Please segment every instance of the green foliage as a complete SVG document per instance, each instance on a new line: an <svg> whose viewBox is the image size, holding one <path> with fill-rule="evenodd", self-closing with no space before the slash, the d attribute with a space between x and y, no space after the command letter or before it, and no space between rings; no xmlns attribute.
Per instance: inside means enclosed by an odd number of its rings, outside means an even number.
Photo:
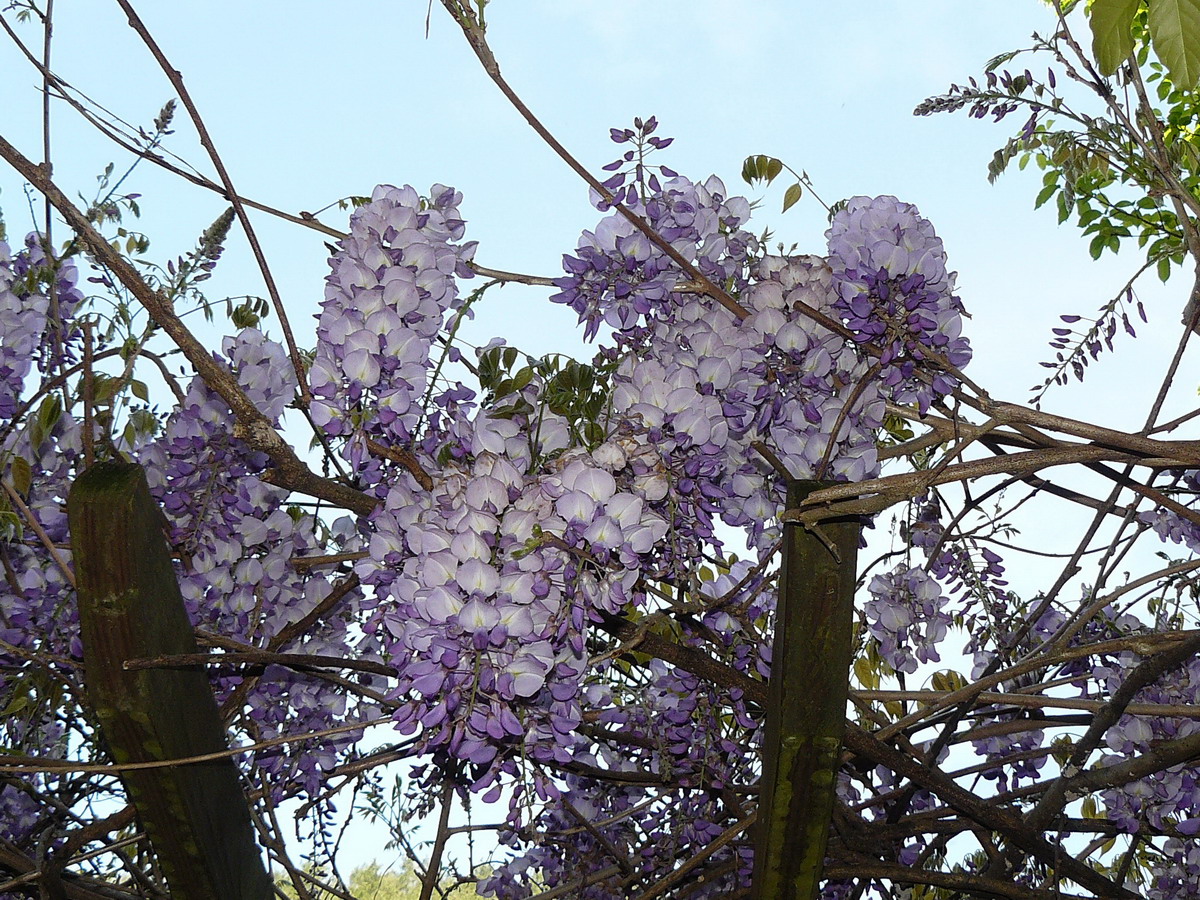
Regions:
<svg viewBox="0 0 1200 900"><path fill-rule="evenodd" d="M764 181L768 184L783 171L784 165L780 159L763 155L747 157L743 164L742 177L749 184L754 185L756 181Z"/></svg>
<svg viewBox="0 0 1200 900"><path fill-rule="evenodd" d="M32 470L28 461L22 457L15 457L12 462L10 473L13 487L16 492L23 497L27 497L32 484Z"/></svg>
<svg viewBox="0 0 1200 900"><path fill-rule="evenodd" d="M230 297L225 299L227 316L233 325L239 329L256 327L260 324L261 320L269 315L271 307L269 301L261 297L247 295L239 298ZM242 301L235 306L234 300Z"/></svg>
<svg viewBox="0 0 1200 900"><path fill-rule="evenodd" d="M383 868L377 861L357 868L351 874L347 885L348 891L356 900L419 900L422 887L421 880L409 861L404 861L400 866ZM456 885L447 882L433 895L440 900L464 900L478 896L471 885ZM275 887L290 900L295 900L297 894L290 878L283 874L275 873ZM330 891L317 888L307 885L314 900L339 900L338 896Z"/></svg>
<svg viewBox="0 0 1200 900"><path fill-rule="evenodd" d="M484 405L492 409L491 416L507 419L522 414L537 419L537 411L531 397L524 393L536 376L542 385L536 399L549 411L565 418L575 443L591 449L606 440L611 364L598 360L590 366L558 353L538 358L527 357L513 346L497 346L485 350L480 356L477 371L480 385L484 392ZM517 369L518 360L525 363Z"/></svg>
<svg viewBox="0 0 1200 900"><path fill-rule="evenodd" d="M1088 10L1093 39L1092 48L1102 75L1113 75L1134 51L1138 38L1135 20L1139 9L1148 9L1149 39L1157 56L1166 67L1172 80L1182 88L1189 89L1195 87L1200 76L1200 0L1090 0Z"/></svg>
<svg viewBox="0 0 1200 900"><path fill-rule="evenodd" d="M1094 0L1090 10L1090 20L1093 37L1092 49L1103 74L1111 76L1134 51L1134 39L1131 31L1135 14L1141 4L1141 0Z"/></svg>
<svg viewBox="0 0 1200 900"><path fill-rule="evenodd" d="M45 727L45 714L47 710L60 710L72 705L65 681L48 669L30 669L16 674L9 678L0 695L0 716L8 720L20 720L27 727L41 732ZM0 752L20 752L19 747L0 743ZM65 749L65 738L59 738L54 742Z"/></svg>
<svg viewBox="0 0 1200 900"><path fill-rule="evenodd" d="M787 188L784 195L782 209L783 213L800 200L803 194L802 184L811 184L806 172L797 173L779 159L761 154L747 157L743 164L742 177L749 184L753 186L760 182L769 186L780 173L785 169L798 180Z"/></svg>
<svg viewBox="0 0 1200 900"><path fill-rule="evenodd" d="M1149 59L1149 20L1145 7L1132 13L1128 44L1116 40L1116 20L1130 10L1114 10L1111 0L1092 4L1092 24L1109 22L1095 40L1102 66L1128 47L1146 71L1145 83L1165 109L1156 109L1165 159L1149 158L1133 133L1106 108L1096 115L1070 105L1051 75L1042 81L1027 71L1014 75L996 70L1017 54L1005 54L992 60L986 70L987 88L976 85L927 102L917 109L923 113L971 106L977 114L990 113L998 120L1021 106L1032 114L1017 134L995 153L987 169L990 182L996 180L1015 159L1022 170L1032 161L1043 174L1035 208L1053 203L1060 224L1073 218L1089 240L1089 251L1095 259L1132 241L1144 251L1147 264L1164 282L1186 254L1186 237L1175 207L1164 201L1177 182L1191 193L1200 192L1200 100L1193 91L1179 88L1161 64ZM1055 39L1039 40L1032 50L1048 51L1061 59L1061 49ZM1155 127L1149 120L1141 123L1144 128Z"/></svg>
<svg viewBox="0 0 1200 900"><path fill-rule="evenodd" d="M6 492L0 492L0 540L11 541L20 539L24 530L23 521L17 512L13 509Z"/></svg>
<svg viewBox="0 0 1200 900"><path fill-rule="evenodd" d="M1089 326L1054 328L1054 358L1041 364L1052 371L1042 384L1033 386L1035 404L1052 384L1065 384L1071 374L1078 379L1121 329L1133 336L1132 312L1147 320L1133 287L1144 271L1152 271L1164 282L1200 242L1194 221L1200 189L1200 91L1193 88L1200 70L1200 0L1090 0L1087 4L1094 60L1081 50L1066 15L1076 3L1056 3L1064 17L1051 38L1035 36L1032 47L999 55L986 66L984 76L918 105L917 114L966 110L974 117L999 121L1020 109L1029 116L1018 130L994 155L987 169L990 182L999 177L1015 159L1022 170L1032 161L1043 175L1034 207L1052 205L1061 224L1073 219L1087 238L1093 259L1134 243L1146 259L1122 290L1091 318L1075 315L1060 317L1068 326L1084 320ZM1032 53L1053 57L1044 79L1027 70L1013 73L1002 68L1020 55Z"/></svg>
<svg viewBox="0 0 1200 900"><path fill-rule="evenodd" d="M58 394L47 394L43 399L31 424L31 434L30 438L31 448L34 452L39 452L46 439L51 433L61 417L63 411L62 400Z"/></svg>
<svg viewBox="0 0 1200 900"><path fill-rule="evenodd" d="M1154 0L1149 5L1149 25L1151 38L1155 52L1171 73L1172 80L1182 87L1189 89L1195 87L1200 74L1200 0Z"/></svg>
<svg viewBox="0 0 1200 900"><path fill-rule="evenodd" d="M967 681L962 674L953 670L945 669L934 673L931 678L931 685L934 690L941 691L956 691L966 686Z"/></svg>

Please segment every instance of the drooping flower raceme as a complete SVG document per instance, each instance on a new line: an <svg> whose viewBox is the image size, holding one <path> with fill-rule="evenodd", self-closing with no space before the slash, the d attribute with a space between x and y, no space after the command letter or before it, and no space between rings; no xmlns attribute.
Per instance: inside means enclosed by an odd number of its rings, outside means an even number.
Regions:
<svg viewBox="0 0 1200 900"><path fill-rule="evenodd" d="M941 661L936 647L946 636L951 618L944 610L947 601L940 586L923 568L899 565L889 573L875 576L868 587L872 598L865 604L864 610L869 632L879 643L880 656L897 672L915 673L920 663Z"/></svg>
<svg viewBox="0 0 1200 900"><path fill-rule="evenodd" d="M72 319L83 296L76 285L77 269L69 260L47 260L40 234L31 234L17 253L0 240L0 473L6 488L0 491L0 678L0 703L8 710L0 729L0 743L57 759L68 756L62 718L79 711L74 698L66 696L50 705L43 701L39 678L29 675L29 660L55 659L65 674L81 656L77 609L72 592L65 501L82 452L82 424L63 407L58 395L41 390L71 357L78 328ZM61 791L62 777L54 773L33 776L24 784L7 778L0 785L0 839L29 846L41 836L47 824L46 806L36 797L54 797ZM17 514L7 494L9 487L20 495L25 512ZM39 427L29 427L27 415L16 418L25 406L34 409ZM56 548L57 559L48 553L46 543ZM29 482L17 473L23 463Z"/></svg>
<svg viewBox="0 0 1200 900"><path fill-rule="evenodd" d="M233 436L233 418L227 404L200 379L195 378L179 410L167 420L161 434L137 449L137 457L172 529L171 541L183 559L179 580L184 601L194 625L251 647L264 647L283 652L345 654L350 646L359 658L378 658L372 640L361 640L350 626L361 614L362 594L350 591L338 605L289 640L283 632L313 612L335 588L322 571L296 568L294 560L326 551L313 516L286 505L287 492L262 480L267 459ZM245 696L248 721L258 739L315 731L377 715L356 699L352 703L335 685L303 672L271 666ZM277 419L296 392L296 377L283 347L252 328L224 341L224 358L244 391L268 418ZM311 797L318 792L324 772L334 766L337 751L358 738L351 732L306 747L303 752L274 747L255 753L255 764L274 780L277 801L295 783ZM223 673L215 679L219 700L244 682L240 675ZM335 549L340 537L354 539L351 528L337 525L329 542Z"/></svg>
<svg viewBox="0 0 1200 900"><path fill-rule="evenodd" d="M561 291L550 300L569 305L578 313L588 341L597 335L601 324L625 332L670 306L670 297L683 277L677 265L624 216L614 211L600 222L594 231L584 231L574 254L562 257L567 275L555 281ZM714 176L701 185L680 176L667 181L658 192L633 206L633 211L644 216L654 229L708 278L733 289L741 288L744 267L758 242L739 227L749 219L750 205L743 197L729 197L723 183Z"/></svg>
<svg viewBox="0 0 1200 900"><path fill-rule="evenodd" d="M918 375L919 366L939 356L958 369L970 361L971 351L967 339L961 335L962 303L954 293L954 273L947 272L945 251L930 222L921 217L916 207L889 196L870 198L853 196L834 216L826 234L839 311L858 341L875 343L880 349L881 377L893 399L902 403L916 403L923 412L933 400L954 390L956 379L935 365L922 371L928 382Z"/></svg>
<svg viewBox="0 0 1200 900"><path fill-rule="evenodd" d="M49 298L39 292L22 291L19 285L13 285L17 279L13 271L8 246L0 242L0 419L12 419L21 397L24 380L32 366L34 352L45 330Z"/></svg>
<svg viewBox="0 0 1200 900"><path fill-rule="evenodd" d="M73 359L74 347L79 331L71 319L84 296L77 286L77 269L71 260L47 258L41 235L32 233L27 236L24 249L14 255L6 243L0 240L0 421L10 419L16 411L26 376L35 368L44 375L56 370L61 363Z"/></svg>
<svg viewBox="0 0 1200 900"><path fill-rule="evenodd" d="M467 265L476 245L458 243L466 230L457 208L462 196L444 185L433 185L430 198L424 201L412 187L381 186L375 190L370 203L357 209L351 217L351 233L342 242L342 251L333 256L317 332L317 355L310 376L313 421L331 437L353 438L346 454L355 466L364 462L361 440L370 436L401 447L411 441L424 414L422 404L429 386L431 344L443 327L446 313L458 303L457 279L473 275Z"/></svg>

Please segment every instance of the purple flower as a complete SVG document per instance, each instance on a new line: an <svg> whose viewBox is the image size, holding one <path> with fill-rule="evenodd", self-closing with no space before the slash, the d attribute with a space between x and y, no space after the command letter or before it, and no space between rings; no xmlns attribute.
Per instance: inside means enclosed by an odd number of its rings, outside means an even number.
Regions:
<svg viewBox="0 0 1200 900"><path fill-rule="evenodd" d="M875 576L868 587L872 598L865 604L864 611L870 633L879 643L879 655L897 672L914 673L920 663L941 661L936 647L946 636L951 617L943 611L947 601L940 587L923 568L911 568L900 564L888 574Z"/></svg>
<svg viewBox="0 0 1200 900"><path fill-rule="evenodd" d="M963 306L954 293L954 273L947 273L945 251L931 224L912 206L887 195L875 198L853 197L836 213L826 234L839 313L859 341L880 346L881 379L895 400L904 403L916 402L923 413L935 398L950 392L958 382L935 366L926 370L928 384L918 376L919 367L935 353L959 369L971 360L969 341L960 335Z"/></svg>

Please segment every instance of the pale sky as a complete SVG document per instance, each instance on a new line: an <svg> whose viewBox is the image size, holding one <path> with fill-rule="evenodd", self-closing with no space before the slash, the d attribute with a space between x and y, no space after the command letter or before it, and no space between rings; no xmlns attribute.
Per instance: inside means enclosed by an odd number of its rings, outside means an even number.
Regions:
<svg viewBox="0 0 1200 900"><path fill-rule="evenodd" d="M857 194L890 193L918 205L943 237L968 310L978 357L972 372L996 393L1019 401L1038 378L1049 328L1057 312L1089 312L1133 270L1135 256L1093 265L1076 230L1031 207L1040 182L1032 170L986 184L986 162L1018 124L1016 116L999 126L958 115L915 118L911 110L919 101L979 72L987 59L1053 27L1052 13L1038 0L872 0L846 5L761 0L751 5L724 0L495 0L488 6L491 42L509 81L551 130L593 170L618 155L607 130L653 114L676 143L660 156L674 169L699 181L716 172L731 191L759 197L738 177L744 156L767 152L808 173L827 202ZM598 221L584 187L505 103L438 2L425 38L426 2L344 3L211 0L202 4L142 3L139 11L190 88L240 193L292 211L317 209L347 194L367 194L376 183L451 184L464 192L462 210L484 266L553 276L583 229ZM96 0L58 2L54 67L66 79L130 122L147 127L171 89L113 3ZM161 259L184 252L224 206L220 200L143 164L128 184L143 194L144 227ZM326 267L323 236L257 216L266 247L298 331L319 299ZM483 340L519 321L510 338L535 353L559 349L575 340L574 315L541 302L546 293L510 287L491 295L473 335ZM89 191L104 164L125 158L61 104L56 106L56 175L68 192ZM0 126L28 155L38 153L40 111L34 74L7 43L0 47L6 95ZM752 225L805 252L824 252L825 211L809 199L779 216L782 183L769 192ZM213 294L263 293L242 241L234 241L212 284ZM0 172L0 203L15 235L30 223L18 179ZM182 111L167 148L211 172ZM1182 308L1182 280L1165 303ZM345 212L322 215L333 226L345 225Z"/></svg>
<svg viewBox="0 0 1200 900"><path fill-rule="evenodd" d="M488 7L491 43L511 84L554 133L594 171L620 154L607 129L655 114L675 142L659 159L695 181L718 173L732 193L761 196L739 180L743 157L765 152L807 172L828 203L857 194L893 194L920 207L944 240L966 308L976 360L967 372L998 397L1020 402L1043 376L1049 332L1060 313L1089 313L1115 293L1141 261L1134 250L1094 263L1074 225L1057 226L1051 210L1033 211L1041 177L1031 170L986 183L986 164L1023 118L1018 113L998 126L956 115L915 119L913 106L976 73L996 53L1028 45L1030 33L1054 28L1053 13L1039 0L861 0L852 4L758 0L495 0ZM426 0L391 2L288 0L141 1L138 10L191 90L240 193L289 211L316 210L348 194L368 194L376 183L449 184L463 190L468 239L480 241L477 262L495 268L556 277L561 257L598 218L583 184L534 135L485 76L455 25L436 1L425 37ZM112 1L58 0L53 69L109 111L148 129L171 88ZM1188 283L1183 277L1143 295L1155 329L1093 368L1086 385L1053 393L1045 408L1116 426L1137 426L1173 346ZM143 194L141 226L162 262L184 252L225 206L221 200L143 164L126 186ZM544 302L547 291L510 287L490 293L470 336L481 343L498 333L529 352L580 352L573 312ZM313 346L312 321L326 271L324 236L256 215L262 238L302 346ZM110 160L121 170L129 160L62 104L55 104L55 176L69 195L94 191L95 177ZM37 76L8 42L0 43L0 132L35 160L40 148ZM825 210L807 197L785 216L778 213L785 181L768 192L751 225L804 252L824 253ZM210 286L212 296L265 293L242 239L235 237ZM31 229L28 206L18 178L0 170L0 202L12 239ZM212 173L182 109L167 148ZM352 841L348 868L383 852L375 837ZM1197 376L1194 358L1181 376L1183 401L1193 400ZM324 222L344 228L346 212L322 213ZM37 28L18 27L31 45L41 45Z"/></svg>

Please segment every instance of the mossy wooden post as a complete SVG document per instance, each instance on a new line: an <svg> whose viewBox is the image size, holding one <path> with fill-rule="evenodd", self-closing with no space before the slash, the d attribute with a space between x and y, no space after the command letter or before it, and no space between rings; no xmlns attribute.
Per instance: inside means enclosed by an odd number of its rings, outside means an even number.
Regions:
<svg viewBox="0 0 1200 900"><path fill-rule="evenodd" d="M206 674L200 668L123 670L128 659L197 652L194 633L185 609L162 530L162 516L151 496L140 465L105 462L91 467L76 480L68 499L71 545L77 582L87 695L97 714L103 738L116 764L184 758L227 749L226 736ZM123 772L121 776L157 856L174 900L267 900L273 893L255 841L247 803L234 761L224 758L214 761Z"/></svg>
<svg viewBox="0 0 1200 900"><path fill-rule="evenodd" d="M861 524L857 519L822 521L817 533L798 524L786 523L765 728L752 891L753 900L813 900L817 895L826 849L845 719L851 651L856 560ZM828 483L796 480L789 484L787 508L793 510L812 492Z"/></svg>

